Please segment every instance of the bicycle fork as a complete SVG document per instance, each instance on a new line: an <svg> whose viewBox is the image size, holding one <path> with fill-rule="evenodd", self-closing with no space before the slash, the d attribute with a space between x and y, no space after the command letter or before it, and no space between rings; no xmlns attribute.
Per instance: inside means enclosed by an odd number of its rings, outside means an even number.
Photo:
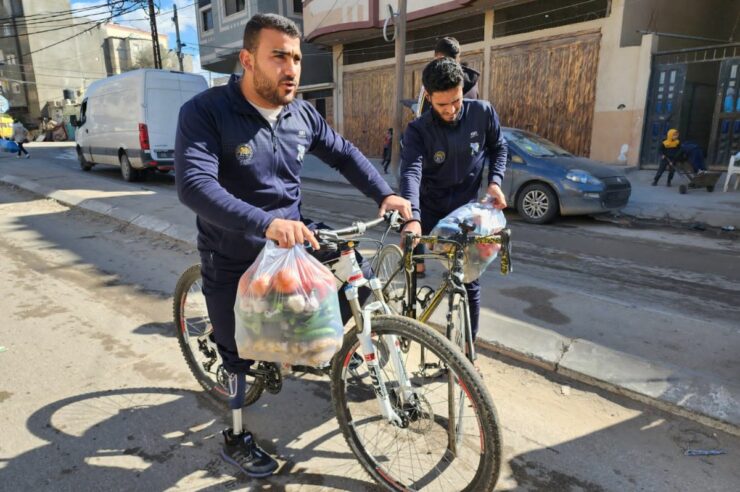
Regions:
<svg viewBox="0 0 740 492"><path fill-rule="evenodd" d="M406 420L396 412L391 401L373 342L371 332L373 314L379 312L386 314L391 314L391 310L383 300L381 283L376 277L368 282L376 300L362 308L359 303L358 294L359 283L350 283L345 290L345 294L349 302L357 326L363 329L357 333L363 358L368 370L381 413L389 423L401 427L406 425ZM389 359L398 378L399 388L398 398L399 402L398 408L403 408L404 403L413 401L414 395L404 364L400 356L400 344L395 335L383 335L381 340L388 348Z"/></svg>

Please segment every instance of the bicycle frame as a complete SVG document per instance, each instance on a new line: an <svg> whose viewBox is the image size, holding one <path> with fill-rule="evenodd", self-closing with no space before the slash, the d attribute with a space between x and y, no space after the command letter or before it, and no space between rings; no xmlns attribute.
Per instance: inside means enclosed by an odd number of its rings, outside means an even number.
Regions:
<svg viewBox="0 0 740 492"><path fill-rule="evenodd" d="M392 314L391 310L385 301L380 280L376 278L366 279L357 261L354 242L349 241L342 252L339 259L334 265L335 270L341 272L349 272L348 278L344 279L347 283L344 292L350 306L357 327L362 329L358 331L357 337L360 343L362 354L369 373L382 415L389 423L399 426L403 425L403 420L393 409L385 383L371 335L372 317L374 313ZM399 395L402 405L412 399L414 395L406 369L400 354L399 345L396 335L385 335L383 339L389 350L389 357L396 373L399 377L400 390ZM369 286L375 298L374 302L370 303L363 308L360 304L358 290L365 285Z"/></svg>
<svg viewBox="0 0 740 492"><path fill-rule="evenodd" d="M471 243L501 245L501 272L505 275L511 272L510 245L510 232L507 228L492 236L474 237L468 236L468 230L464 230L449 240L433 236L416 237L421 244L432 246L439 244L447 244L453 247L445 253L429 253L418 255L413 254L413 238L410 234L405 238L402 264L393 276L398 275L402 269L408 286L403 315L427 324L433 314L447 295L448 303L446 338L451 339L453 327L453 311L455 307L455 294L459 295L464 300L464 305L468 307L467 294L463 281L464 275L465 247ZM443 259L448 261L451 265L437 289L434 290L431 299L426 300L421 313L416 314L416 305L418 301L417 290L416 266L421 259ZM464 312L465 319L462 344L470 361L475 360L475 350L469 318L469 312ZM422 354L422 364L424 364L424 354Z"/></svg>
<svg viewBox="0 0 740 492"><path fill-rule="evenodd" d="M400 427L404 425L404 420L393 409L380 366L371 335L372 317L374 313L393 314L385 299L381 282L377 277L367 280L357 262L353 242L348 242L349 254L343 253L335 266L337 271L350 271L344 291L351 308L356 325L363 328L357 335L379 405L381 413L389 423ZM449 400L448 409L448 449L453 456L457 454L457 448L462 438L462 418L465 411L464 407L463 388L458 389L458 404L456 409L454 403L455 377L450 373L448 385ZM401 343L395 335L384 335L383 339L388 349L390 360L399 379L399 392L400 406L414 401L415 395L401 356ZM368 284L376 300L362 308L359 301L358 288ZM422 346L420 366L424 369L425 350ZM463 287L462 292L466 295Z"/></svg>

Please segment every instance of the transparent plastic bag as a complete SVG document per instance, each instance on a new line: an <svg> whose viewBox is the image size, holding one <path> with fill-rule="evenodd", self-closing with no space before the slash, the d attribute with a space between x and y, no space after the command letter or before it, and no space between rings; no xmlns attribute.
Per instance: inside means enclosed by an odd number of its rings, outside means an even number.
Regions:
<svg viewBox="0 0 740 492"><path fill-rule="evenodd" d="M253 265L244 273L239 282L234 310L236 319L235 338L239 358L274 362L318 366L330 361L336 351L342 346L343 330L335 281L332 273L301 246L290 248L279 248L269 240Z"/></svg>
<svg viewBox="0 0 740 492"><path fill-rule="evenodd" d="M492 201L469 203L458 208L439 221L432 231L431 235L449 238L461 232L459 224L466 223L476 228L468 235L477 236L487 236L498 232L506 227L506 219L502 211L493 207ZM468 283L478 279L498 255L501 246L497 244L470 244L465 249L464 282ZM433 250L437 252L450 250L451 245L437 244Z"/></svg>

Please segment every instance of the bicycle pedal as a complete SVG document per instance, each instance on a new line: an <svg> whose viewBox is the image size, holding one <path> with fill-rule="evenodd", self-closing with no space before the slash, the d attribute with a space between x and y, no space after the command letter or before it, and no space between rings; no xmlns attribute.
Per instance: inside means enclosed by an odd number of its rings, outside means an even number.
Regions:
<svg viewBox="0 0 740 492"><path fill-rule="evenodd" d="M264 378L265 390L272 394L276 394L280 392L282 388L283 379L280 365L273 363L265 363L261 362L258 369L266 371Z"/></svg>

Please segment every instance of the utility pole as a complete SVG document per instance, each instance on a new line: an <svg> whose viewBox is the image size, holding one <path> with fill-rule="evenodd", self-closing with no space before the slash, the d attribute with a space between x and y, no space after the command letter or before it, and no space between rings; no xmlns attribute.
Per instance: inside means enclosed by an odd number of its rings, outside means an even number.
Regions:
<svg viewBox="0 0 740 492"><path fill-rule="evenodd" d="M399 0L397 17L394 22L395 28L396 87L394 95L393 131L391 165L393 175L399 176L400 149L400 140L403 128L403 106L402 101L404 89L405 56L406 44L406 0Z"/></svg>
<svg viewBox="0 0 740 492"><path fill-rule="evenodd" d="M172 20L174 23L176 31L176 51L179 63L179 70L184 73L183 62L183 57L182 48L183 44L181 43L178 19L177 9L177 5L173 2L173 15Z"/></svg>
<svg viewBox="0 0 740 492"><path fill-rule="evenodd" d="M31 105L29 97L29 86L27 82L27 78L26 71L27 71L26 62L27 58L24 58L20 42L20 35L18 31L18 26L16 22L16 17L21 15L16 11L12 3L11 5L11 10L13 14L11 21L17 56L17 62L25 98L25 104L29 113ZM24 30L27 34L28 28L24 26ZM34 70L32 66L30 70Z"/></svg>
<svg viewBox="0 0 740 492"><path fill-rule="evenodd" d="M154 0L148 0L149 14L152 38L153 46L153 56L155 68L160 69L162 68L162 65L160 49L158 41L158 36L154 3Z"/></svg>

